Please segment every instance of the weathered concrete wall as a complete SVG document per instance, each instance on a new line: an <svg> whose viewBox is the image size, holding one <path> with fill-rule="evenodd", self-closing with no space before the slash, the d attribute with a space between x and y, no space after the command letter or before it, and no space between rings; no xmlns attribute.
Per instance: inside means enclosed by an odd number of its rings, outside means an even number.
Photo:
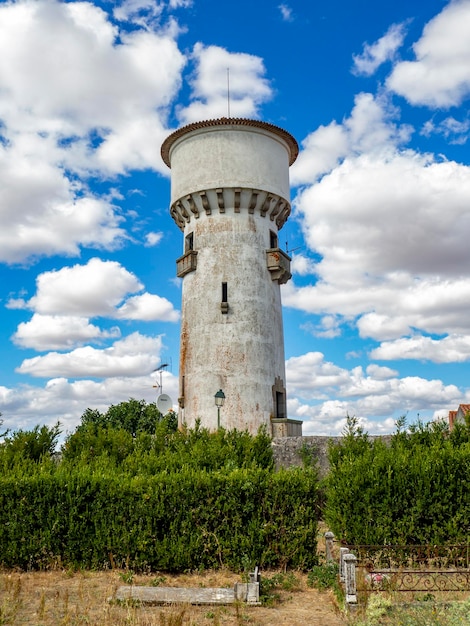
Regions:
<svg viewBox="0 0 470 626"><path fill-rule="evenodd" d="M342 437L310 436L304 436L302 437L292 437L274 438L272 444L276 469L283 467L302 466L303 464L301 450L305 449L317 462L321 478L329 472L329 466L327 454L328 450L328 445L330 441L338 442ZM392 435L381 436L380 438L389 443ZM379 437L373 436L369 436L371 440Z"/></svg>
<svg viewBox="0 0 470 626"><path fill-rule="evenodd" d="M327 456L328 444L330 440L339 438L316 436L305 436L301 437L292 437L274 438L272 444L276 469L283 467L302 466L303 462L301 452L303 447L317 461L320 473L323 477L327 473L329 468Z"/></svg>

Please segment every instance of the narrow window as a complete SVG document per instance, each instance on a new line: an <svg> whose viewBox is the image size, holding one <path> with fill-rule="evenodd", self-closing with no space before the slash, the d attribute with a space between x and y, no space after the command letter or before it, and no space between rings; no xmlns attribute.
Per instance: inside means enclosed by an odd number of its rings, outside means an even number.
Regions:
<svg viewBox="0 0 470 626"><path fill-rule="evenodd" d="M193 251L194 247L194 233L192 232L185 237L185 252Z"/></svg>
<svg viewBox="0 0 470 626"><path fill-rule="evenodd" d="M285 410L284 393L276 391L276 417L279 418L285 418Z"/></svg>
<svg viewBox="0 0 470 626"><path fill-rule="evenodd" d="M226 282L222 282L222 290L221 311L223 314L227 314L228 312L229 307L228 302L228 293L227 284Z"/></svg>
<svg viewBox="0 0 470 626"><path fill-rule="evenodd" d="M278 247L278 238L277 234L273 231L270 231L270 248L273 249Z"/></svg>

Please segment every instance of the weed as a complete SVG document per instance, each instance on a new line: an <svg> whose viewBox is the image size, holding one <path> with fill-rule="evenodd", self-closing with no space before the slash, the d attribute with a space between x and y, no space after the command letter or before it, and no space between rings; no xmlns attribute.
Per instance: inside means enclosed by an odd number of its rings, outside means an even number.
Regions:
<svg viewBox="0 0 470 626"><path fill-rule="evenodd" d="M277 573L270 577L262 577L260 587L260 599L263 604L268 605L274 604L280 600L279 593L276 593L276 590L291 591L299 590L300 586L298 579L291 571L287 573Z"/></svg>
<svg viewBox="0 0 470 626"><path fill-rule="evenodd" d="M43 589L41 593L40 599L39 603L38 614L39 619L44 619L45 611L45 590Z"/></svg>
<svg viewBox="0 0 470 626"><path fill-rule="evenodd" d="M129 585L133 583L135 574L132 570L130 570L123 572L119 573L119 575L122 581Z"/></svg>
<svg viewBox="0 0 470 626"><path fill-rule="evenodd" d="M365 621L353 621L354 626L462 626L470 623L470 600L462 602L439 603L429 600L411 605L394 605L391 599L378 595L373 595L369 600L365 613Z"/></svg>
<svg viewBox="0 0 470 626"><path fill-rule="evenodd" d="M184 622L184 618L186 613L186 609L184 608L168 615L161 613L159 617L159 622L160 626L183 626Z"/></svg>
<svg viewBox="0 0 470 626"><path fill-rule="evenodd" d="M332 589L339 606L343 604L344 595L342 587L339 581L339 566L335 563L326 563L314 566L308 575L307 582L308 586L315 588L321 591L328 589Z"/></svg>
<svg viewBox="0 0 470 626"><path fill-rule="evenodd" d="M309 573L307 581L308 586L321 590L323 590L334 587L338 581L339 569L337 563L328 563L315 566L312 569Z"/></svg>

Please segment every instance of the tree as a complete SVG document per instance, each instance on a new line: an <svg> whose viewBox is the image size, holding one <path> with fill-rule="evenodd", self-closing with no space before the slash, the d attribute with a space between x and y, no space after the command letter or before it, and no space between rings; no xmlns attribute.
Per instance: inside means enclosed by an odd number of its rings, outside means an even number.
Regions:
<svg viewBox="0 0 470 626"><path fill-rule="evenodd" d="M145 433L154 434L157 424L163 420L167 420L172 430L176 430L177 426L175 419L175 414L171 411L167 416L163 416L154 403L147 404L145 400L138 400L131 398L129 400L116 405L111 405L106 413L101 413L99 410L87 408L81 418L81 424L77 427L76 432L80 432L91 427L94 428L106 428L123 429L135 437L140 433L147 432Z"/></svg>
<svg viewBox="0 0 470 626"><path fill-rule="evenodd" d="M59 421L55 426L50 428L45 425L41 427L37 426L31 431L19 430L13 432L11 436L5 436L5 440L2 447L4 457L8 462L24 460L28 459L35 462L39 462L46 457L51 458L55 452L58 439L61 432Z"/></svg>

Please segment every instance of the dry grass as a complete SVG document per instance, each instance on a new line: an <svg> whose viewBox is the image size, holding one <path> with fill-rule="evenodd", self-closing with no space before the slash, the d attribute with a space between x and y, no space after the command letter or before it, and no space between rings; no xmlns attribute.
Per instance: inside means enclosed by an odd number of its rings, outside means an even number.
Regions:
<svg viewBox="0 0 470 626"><path fill-rule="evenodd" d="M347 623L336 606L334 598L329 592L321 593L306 586L307 575L295 573L297 583L294 589L276 591L277 598L272 606L250 607L242 604L223 607L171 606L127 606L109 602L118 587L129 582L140 585L162 584L166 586L191 587L231 587L241 577L228 571L207 572L200 575L192 574L173 576L159 574L133 575L129 572L113 570L102 572L84 572L72 573L64 571L37 572L0 571L0 626L8 625L61 626L69 625L110 626L214 626L219 625L236 626L247 624L253 626L340 626Z"/></svg>

